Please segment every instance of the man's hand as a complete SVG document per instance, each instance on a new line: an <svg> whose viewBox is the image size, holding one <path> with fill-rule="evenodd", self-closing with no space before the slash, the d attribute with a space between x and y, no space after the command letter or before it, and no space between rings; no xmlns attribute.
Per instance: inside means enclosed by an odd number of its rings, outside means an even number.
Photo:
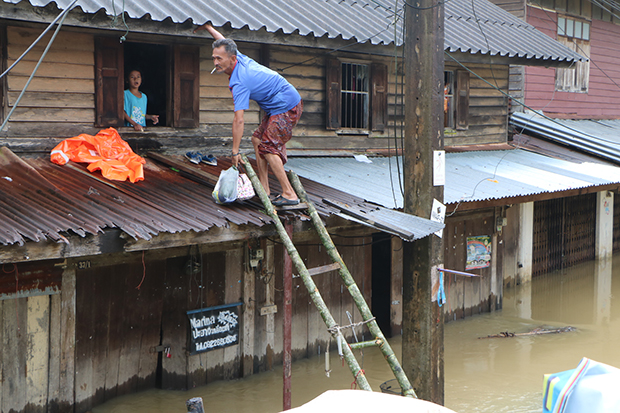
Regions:
<svg viewBox="0 0 620 413"><path fill-rule="evenodd" d="M198 27L193 30L193 34L201 30L207 30L215 40L223 39L224 37L220 32L213 28L212 24L208 22Z"/></svg>
<svg viewBox="0 0 620 413"><path fill-rule="evenodd" d="M211 24L208 22L204 24L203 25L198 27L193 30L193 33L196 33L201 30L209 30L209 28L212 28Z"/></svg>
<svg viewBox="0 0 620 413"><path fill-rule="evenodd" d="M244 165L245 163L242 158L240 154L233 154L232 158L232 162L233 166L237 167L239 163L243 164Z"/></svg>

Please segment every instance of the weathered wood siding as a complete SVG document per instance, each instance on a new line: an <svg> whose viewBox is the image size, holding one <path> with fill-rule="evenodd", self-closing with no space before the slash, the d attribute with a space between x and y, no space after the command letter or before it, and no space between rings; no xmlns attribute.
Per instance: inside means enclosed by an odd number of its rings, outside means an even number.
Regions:
<svg viewBox="0 0 620 413"><path fill-rule="evenodd" d="M8 125L10 134L38 137L55 136L56 127L67 128L76 131L93 129L95 117L94 108L94 41L92 35L75 32L60 31L37 71L19 105L11 117ZM9 107L5 111L6 115L14 104L40 58L54 31L50 31L7 76L8 90L7 96ZM29 47L40 34L42 30L10 26L7 29L7 63L9 67Z"/></svg>
<svg viewBox="0 0 620 413"><path fill-rule="evenodd" d="M70 269L62 274L62 284L68 289L60 294L47 295L42 291L40 295L17 298L6 295L0 302L0 342L2 346L0 357L0 412L15 412L26 411L30 413L65 411L73 404L74 365L75 299L74 291L75 281L75 272ZM19 284L20 273L15 267L10 272L8 264L0 277L12 279L15 284L14 290L20 291ZM52 262L47 262L51 267L49 273L63 272ZM30 265L19 265L23 273L27 275ZM42 263L35 263L40 267Z"/></svg>
<svg viewBox="0 0 620 413"><path fill-rule="evenodd" d="M497 254L493 254L490 267L467 271L471 273L481 275L481 277L468 277L445 273L444 284L447 302L444 306L444 315L446 321L459 319L476 314L501 308L501 295L498 291L502 284L501 266L497 261ZM459 271L466 271L467 247L467 237L486 235L491 236L493 247L497 247L497 235L495 231L495 211L491 209L475 213L462 213L446 219L446 227L444 231L444 268Z"/></svg>
<svg viewBox="0 0 620 413"><path fill-rule="evenodd" d="M304 112L288 148L317 150L380 150L400 146L399 138L404 134L402 62L396 63L394 57L341 52L328 55L325 50L240 42L239 49L243 53L280 73L298 89L304 101ZM95 85L94 72L95 34L61 31L44 60L11 119L7 136L40 137L65 137L95 132ZM388 123L384 132L372 131L367 134L340 134L326 128L326 57L332 57L386 65L388 76ZM209 138L230 138L234 106L226 75L212 74L211 41L205 41L200 48L200 75L199 130L172 129L172 133L180 136L202 134ZM478 143L503 142L506 138L506 102L503 96L472 75L470 83L470 110L469 129L446 137L446 145ZM8 74L7 111L15 102L49 40L49 34ZM7 26L7 64L12 64L40 33L39 29ZM508 67L482 65L471 65L472 69L504 90L508 89ZM250 109L245 112L245 136L249 137L260 121L261 112L256 103L251 102ZM151 128L150 133L164 132L160 139L170 136L171 128ZM251 147L247 139L244 146Z"/></svg>
<svg viewBox="0 0 620 413"><path fill-rule="evenodd" d="M55 261L17 264L13 272L5 265L0 285L30 296L19 298L17 294L4 293L0 302L0 339L3 349L0 359L0 410L8 412L42 412L69 411L74 404L76 413L83 413L112 398L150 388L189 389L215 381L233 379L272 369L282 361L282 286L284 249L280 243L266 239L251 239L247 242L240 242L117 255L93 256L66 262ZM187 351L189 327L187 310L243 302L239 308L241 341L238 345L190 356ZM298 359L323 353L328 345L335 346L301 279L293 278L293 358ZM363 235L355 238L337 238L335 242L356 281L371 305L371 281L372 237ZM361 321L361 317L347 289L343 287L337 270L313 277L338 325L344 326ZM320 241L304 233L298 244L299 252L309 268L331 263ZM53 296L29 287L33 272L44 282L47 274L54 281L62 274ZM249 250L263 249L264 257L257 267L249 264ZM276 313L263 314L260 309L277 305ZM355 329L359 338L368 329L360 326ZM342 332L352 341L353 332L349 327ZM170 347L170 357L164 356L160 349ZM25 283L22 288L18 284L21 274Z"/></svg>
<svg viewBox="0 0 620 413"><path fill-rule="evenodd" d="M591 33L590 49L591 57L588 93L566 92L554 92L555 86L555 69L550 69L535 67L526 67L525 90L526 104L538 110L543 110L548 115L554 117L580 119L620 119L620 96L617 85L620 81L620 57L617 52L620 45L620 25L593 19L591 23ZM557 21L557 13L528 6L528 22L551 37L556 39Z"/></svg>
<svg viewBox="0 0 620 413"><path fill-rule="evenodd" d="M465 130L451 131L445 134L445 146L456 145L495 143L502 143L507 141L508 108L506 96L494 88L497 87L507 94L509 83L509 69L508 65L470 64L469 68L492 85L488 84L474 75L470 75L469 120L469 128ZM445 70L458 70L463 68L451 65L447 60Z"/></svg>

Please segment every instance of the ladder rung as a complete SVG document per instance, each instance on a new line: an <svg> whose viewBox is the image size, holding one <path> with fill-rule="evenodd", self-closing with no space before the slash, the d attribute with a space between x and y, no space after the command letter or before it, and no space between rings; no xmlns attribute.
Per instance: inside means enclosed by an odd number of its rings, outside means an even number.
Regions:
<svg viewBox="0 0 620 413"><path fill-rule="evenodd" d="M303 202L301 202L295 205L289 205L275 206L276 211L283 211L300 210L304 210L308 208L307 204Z"/></svg>
<svg viewBox="0 0 620 413"><path fill-rule="evenodd" d="M326 265L317 267L309 269L308 270L309 275L313 276L335 270L339 270L341 267L339 263L334 263Z"/></svg>
<svg viewBox="0 0 620 413"><path fill-rule="evenodd" d="M359 349L377 346L381 346L382 342L379 338L375 340L367 341L349 344L352 349Z"/></svg>

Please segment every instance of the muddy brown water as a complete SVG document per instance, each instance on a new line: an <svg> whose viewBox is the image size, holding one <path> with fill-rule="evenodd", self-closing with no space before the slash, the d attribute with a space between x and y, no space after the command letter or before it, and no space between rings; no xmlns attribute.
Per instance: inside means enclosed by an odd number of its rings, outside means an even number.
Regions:
<svg viewBox="0 0 620 413"><path fill-rule="evenodd" d="M445 330L445 405L459 413L478 412L540 412L542 408L542 375L575 368L583 356L620 368L620 298L620 256L615 256L612 262L590 262L537 278L531 284L505 290L502 311L491 314L484 314L446 324ZM218 382L188 391L151 390L115 399L93 409L93 413L117 413L130 411L134 413L185 412L185 400L194 397L203 397L206 412L279 412L282 407L282 374L280 366L273 371L255 375L250 378L226 382ZM329 389L347 389L351 387L352 376L333 351L330 355L331 375L326 377L324 355L293 363L292 396L293 407L299 406ZM377 349L367 349L360 360L373 388L378 391L381 383L394 377ZM574 332L506 338L478 339L485 336L505 332L523 333L539 327L554 328L571 325L578 329ZM399 356L401 344L400 336L389 340Z"/></svg>

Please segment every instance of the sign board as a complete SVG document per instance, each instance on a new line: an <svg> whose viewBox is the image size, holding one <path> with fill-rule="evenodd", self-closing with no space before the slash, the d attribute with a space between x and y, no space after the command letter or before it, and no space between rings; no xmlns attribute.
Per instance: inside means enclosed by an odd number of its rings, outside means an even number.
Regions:
<svg viewBox="0 0 620 413"><path fill-rule="evenodd" d="M466 270L486 268L490 266L491 256L491 236L473 236L471 237L467 237L467 247Z"/></svg>
<svg viewBox="0 0 620 413"><path fill-rule="evenodd" d="M190 355L194 355L200 353L239 344L239 323L238 306L243 303L231 304L189 311L187 313L190 325Z"/></svg>

